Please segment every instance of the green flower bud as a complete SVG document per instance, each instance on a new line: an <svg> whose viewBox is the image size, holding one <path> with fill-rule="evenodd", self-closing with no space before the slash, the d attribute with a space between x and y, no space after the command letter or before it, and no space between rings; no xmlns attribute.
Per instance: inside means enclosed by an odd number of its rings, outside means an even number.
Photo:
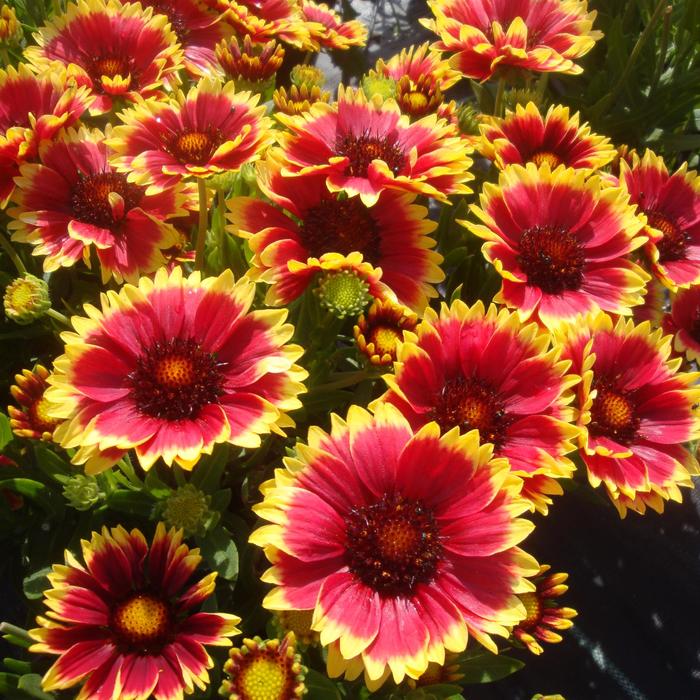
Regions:
<svg viewBox="0 0 700 700"><path fill-rule="evenodd" d="M168 527L173 527L184 530L185 535L204 534L213 515L210 510L211 497L200 490L191 483L176 489L163 503L161 517Z"/></svg>
<svg viewBox="0 0 700 700"><path fill-rule="evenodd" d="M5 312L8 318L21 325L27 325L42 317L51 306L47 284L41 279L26 273L24 276L16 279L7 286L3 299Z"/></svg>
<svg viewBox="0 0 700 700"><path fill-rule="evenodd" d="M77 510L82 511L88 510L103 498L104 494L100 489L95 477L83 474L76 474L69 479L64 486L63 490L63 494L71 507Z"/></svg>
<svg viewBox="0 0 700 700"><path fill-rule="evenodd" d="M316 291L322 306L327 309L338 318L344 318L348 316L358 316L370 302L372 297L369 291L369 286L367 282L356 275L354 271L347 270L327 272L320 278Z"/></svg>
<svg viewBox="0 0 700 700"><path fill-rule="evenodd" d="M366 96L370 99L375 95L379 95L384 99L391 98L395 98L397 93L397 82L391 78L374 74L369 74L362 77L361 86Z"/></svg>
<svg viewBox="0 0 700 700"><path fill-rule="evenodd" d="M468 135L479 135L480 113L471 105L465 103L458 108L457 113L458 123L461 133Z"/></svg>
<svg viewBox="0 0 700 700"><path fill-rule="evenodd" d="M535 89L514 89L504 93L504 105L507 110L514 112L518 104L525 106L532 101L541 111L545 106L545 101L543 96Z"/></svg>
<svg viewBox="0 0 700 700"><path fill-rule="evenodd" d="M293 67L290 72L290 82L300 88L305 85L309 89L315 86L321 88L326 84L326 77L321 69L311 65L300 64Z"/></svg>

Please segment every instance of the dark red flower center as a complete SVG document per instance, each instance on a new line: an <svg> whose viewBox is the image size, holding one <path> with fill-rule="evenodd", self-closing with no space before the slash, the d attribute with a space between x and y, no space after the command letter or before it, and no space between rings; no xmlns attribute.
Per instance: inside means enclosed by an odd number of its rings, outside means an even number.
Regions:
<svg viewBox="0 0 700 700"><path fill-rule="evenodd" d="M127 376L132 390L131 396L139 412L168 421L196 419L204 406L218 402L223 389L222 363L217 362L215 354L204 352L194 339L177 338L166 341L158 341L138 359L136 369Z"/></svg>
<svg viewBox="0 0 700 700"><path fill-rule="evenodd" d="M76 219L82 222L109 229L116 223L110 198L110 194L114 193L122 199L124 204L123 215L138 205L143 195L143 189L136 185L127 182L125 174L110 172L105 172L85 176L81 175L73 188L71 199L71 205Z"/></svg>
<svg viewBox="0 0 700 700"><path fill-rule="evenodd" d="M442 553L438 528L432 513L417 500L404 499L401 495L386 493L376 504L354 507L346 517L346 561L351 572L365 584L382 595L388 596L407 595L413 591L418 583L428 583L432 580Z"/></svg>
<svg viewBox="0 0 700 700"><path fill-rule="evenodd" d="M539 596L536 592L529 592L518 595L526 610L526 618L518 623L518 627L525 630L530 630L538 625L542 618L543 606Z"/></svg>
<svg viewBox="0 0 700 700"><path fill-rule="evenodd" d="M639 428L640 420L637 414L635 401L630 393L621 390L615 386L614 382L604 379L598 379L592 386L598 391L591 408L591 421L588 427L589 432L595 436L605 436L625 445L633 441Z"/></svg>
<svg viewBox="0 0 700 700"><path fill-rule="evenodd" d="M132 57L115 54L106 53L90 58L86 67L86 70L94 84L93 88L102 93L102 77L113 78L118 75L125 79L129 78L133 81L135 77L134 59Z"/></svg>
<svg viewBox="0 0 700 700"><path fill-rule="evenodd" d="M177 10L172 7L172 0L147 0L141 4L154 8L154 14L162 14L166 16L171 26L172 31L176 34L181 43L186 39L190 32L187 21L183 13Z"/></svg>
<svg viewBox="0 0 700 700"><path fill-rule="evenodd" d="M357 196L349 199L325 199L305 213L299 229L299 234L302 244L312 257L319 257L325 253L333 252L345 255L355 251L362 253L364 258L374 265L379 261L381 240L379 226L369 210Z"/></svg>
<svg viewBox="0 0 700 700"><path fill-rule="evenodd" d="M166 150L175 158L182 163L192 165L205 165L217 149L225 140L221 132L212 127L202 130L185 129L170 136L165 146Z"/></svg>
<svg viewBox="0 0 700 700"><path fill-rule="evenodd" d="M675 220L658 211L647 211L648 225L662 232L663 236L659 241L655 243L659 253L659 262L664 263L685 259L688 245L691 240L689 234L678 226Z"/></svg>
<svg viewBox="0 0 700 700"><path fill-rule="evenodd" d="M379 136L366 132L359 136L351 133L339 134L336 143L336 155L347 157L349 161L344 175L356 177L366 178L369 166L373 160L380 160L385 162L391 172L396 175L403 168L405 161L405 155L403 150L397 142L395 135Z"/></svg>
<svg viewBox="0 0 700 700"><path fill-rule="evenodd" d="M397 347L397 343L403 339L402 329L386 325L376 325L369 332L368 341L374 344L376 354L382 356L386 354L391 355L395 360Z"/></svg>
<svg viewBox="0 0 700 700"><path fill-rule="evenodd" d="M48 412L51 405L43 395L31 403L27 410L27 414L31 428L40 434L45 433L52 433L62 420L51 417Z"/></svg>
<svg viewBox="0 0 700 700"><path fill-rule="evenodd" d="M490 442L498 448L504 444L506 430L511 421L505 410L504 402L496 391L486 382L476 377L466 378L459 376L448 381L434 400L434 407L429 413L430 418L438 423L443 432L457 426L463 431L479 429L481 442Z"/></svg>
<svg viewBox="0 0 700 700"><path fill-rule="evenodd" d="M148 653L156 650L166 642L172 627L172 615L169 605L161 599L148 593L139 593L131 596L117 605L113 610L111 615L110 626L118 645L125 647L130 651L139 651L143 653Z"/></svg>
<svg viewBox="0 0 700 700"><path fill-rule="evenodd" d="M519 242L519 253L517 260L522 270L527 276L528 284L539 287L544 293L559 294L565 291L575 291L581 288L583 280L583 272L585 264L585 255L583 247L576 236L564 228L546 225L533 227L523 232Z"/></svg>
<svg viewBox="0 0 700 700"><path fill-rule="evenodd" d="M552 170L562 163L562 159L552 151L542 151L538 151L531 155L529 159L539 167L545 163L549 165Z"/></svg>

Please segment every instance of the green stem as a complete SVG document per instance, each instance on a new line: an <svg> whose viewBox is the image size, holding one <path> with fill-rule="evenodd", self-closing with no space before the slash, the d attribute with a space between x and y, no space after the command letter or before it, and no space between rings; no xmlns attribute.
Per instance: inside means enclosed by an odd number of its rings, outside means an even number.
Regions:
<svg viewBox="0 0 700 700"><path fill-rule="evenodd" d="M198 178L199 213L195 252L195 270L202 270L204 261L204 255L208 225L208 202L206 182L204 178Z"/></svg>
<svg viewBox="0 0 700 700"><path fill-rule="evenodd" d="M663 27L658 59L651 85L651 92L655 91L661 76L666 59L668 49L671 24L672 6L668 5L664 10Z"/></svg>
<svg viewBox="0 0 700 700"><path fill-rule="evenodd" d="M68 317L63 314L52 308L50 308L44 313L55 320L68 327L71 327L71 323Z"/></svg>
<svg viewBox="0 0 700 700"><path fill-rule="evenodd" d="M502 116L503 106L503 101L505 90L505 86L506 82L504 77L500 76L498 80L497 89L495 98L494 109L494 116L498 117Z"/></svg>
<svg viewBox="0 0 700 700"><path fill-rule="evenodd" d="M10 60L8 52L6 47L0 43L0 61L5 68L10 64Z"/></svg>
<svg viewBox="0 0 700 700"><path fill-rule="evenodd" d="M10 634L14 636L31 642L35 641L29 636L28 631L24 629L7 622L2 622L0 625L0 633L5 634Z"/></svg>
<svg viewBox="0 0 700 700"><path fill-rule="evenodd" d="M19 257L11 243L5 236L4 234L0 233L0 246L6 253L19 273L23 275L27 273L27 269Z"/></svg>
<svg viewBox="0 0 700 700"><path fill-rule="evenodd" d="M319 393L353 386L366 379L374 377L374 374L370 374L367 370L361 370L359 371L347 372L341 373L341 378L335 380L327 383L310 388L309 393Z"/></svg>

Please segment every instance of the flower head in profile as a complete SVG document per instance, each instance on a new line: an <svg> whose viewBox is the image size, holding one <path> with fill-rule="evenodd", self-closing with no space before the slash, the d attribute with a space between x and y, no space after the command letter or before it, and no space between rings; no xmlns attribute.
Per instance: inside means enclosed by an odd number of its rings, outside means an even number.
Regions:
<svg viewBox="0 0 700 700"><path fill-rule="evenodd" d="M578 422L582 429L580 454L587 468L589 481L594 488L602 484L622 518L629 509L642 513L649 507L659 512L663 511L665 500L681 501L680 487L692 487L691 475L698 473L698 464L691 450L683 445L700 438L700 416L697 411L700 389L696 388L700 374L680 372L681 358L670 360L672 336L663 336L662 328L652 331L648 321L635 326L632 321L621 318L615 323L604 313L582 317L557 333L565 357L572 361L572 370L583 376L577 391Z"/></svg>
<svg viewBox="0 0 700 700"><path fill-rule="evenodd" d="M538 168L532 161L525 166L513 165L500 173L498 184L485 183L479 206L472 205L471 210L483 223L464 222L471 232L486 241L482 248L485 258L494 265L503 280L501 290L493 300L518 310L522 319L536 318L550 329L564 322L572 322L577 315L600 309L617 314L631 315L631 307L641 303L645 284L649 277L639 266L629 260L629 254L644 244L643 224L621 189L603 186L597 175L586 179L586 172L560 166L552 170L547 162Z"/></svg>
<svg viewBox="0 0 700 700"><path fill-rule="evenodd" d="M629 193L631 202L646 216L649 241L646 249L651 261L654 274L664 284L672 290L700 283L700 174L687 170L687 163L683 163L674 173L670 175L662 158L647 150L642 158L634 156L631 165L624 159L620 161L620 184Z"/></svg>
<svg viewBox="0 0 700 700"><path fill-rule="evenodd" d="M18 19L14 8L3 3L0 7L0 44L5 43L7 44L17 42L22 36L22 29L21 24Z"/></svg>
<svg viewBox="0 0 700 700"><path fill-rule="evenodd" d="M18 206L8 211L16 219L8 227L14 230L13 240L33 244L35 255L45 256L43 266L46 271L53 271L62 266L70 266L83 259L89 263L90 251L94 245L105 283L112 276L119 282L124 280L135 281L140 275L153 272L166 263L163 251L178 243L179 233L167 220L185 214L185 197L180 186L147 196L144 187L129 183L125 174L116 172L108 163L109 152L101 131L67 129L57 140L42 142L38 156L39 163L23 165L14 198Z"/></svg>
<svg viewBox="0 0 700 700"><path fill-rule="evenodd" d="M270 120L265 115L265 106L258 106L259 96L246 92L236 92L232 81L223 85L215 80L205 78L192 87L185 96L181 91L167 101L142 101L131 109L125 110L120 116L124 124L116 127L107 143L117 155L112 160L118 171L129 173L128 181L148 186L147 193L158 192L175 185L184 177L206 177L228 171L238 170L246 163L254 161L273 139Z"/></svg>
<svg viewBox="0 0 700 700"><path fill-rule="evenodd" d="M525 105L517 104L514 112L508 113L504 119L492 119L480 126L482 137L479 150L501 170L512 163L522 164L533 162L538 166L546 162L552 170L561 165L579 169L596 170L604 166L614 158L616 152L608 139L592 133L588 124L580 125L578 113L570 116L568 107L560 105L552 106L544 116L532 101Z"/></svg>
<svg viewBox="0 0 700 700"><path fill-rule="evenodd" d="M367 27L361 22L357 20L343 21L341 17L325 3L317 3L312 0L301 0L300 6L302 15L310 34L311 41L326 49L345 50L354 46L359 47L365 46L368 32Z"/></svg>
<svg viewBox="0 0 700 700"><path fill-rule="evenodd" d="M258 183L264 194L272 200L272 205L252 197L236 197L228 201L230 231L247 239L253 253L251 275L272 285L266 301L272 304L286 304L301 295L314 281L319 271L353 268L370 282L370 293L375 297L387 297L386 288L404 304L420 313L430 299L437 294L433 285L445 279L439 264L443 258L431 250L435 244L430 235L436 224L427 218L427 209L414 203L415 195L395 190L383 190L374 206L368 208L360 197L343 198L336 193L329 192L323 174L313 174L297 178L284 177L281 163L271 157L258 165ZM381 273L381 286L375 283Z"/></svg>
<svg viewBox="0 0 700 700"><path fill-rule="evenodd" d="M80 448L73 461L86 464L87 473L98 472L119 460L126 450L134 448L142 467L148 470L161 456L169 466L174 462L190 470L203 454L210 454L216 443L227 442L243 447L258 447L261 434L294 424L284 413L300 406L298 398L306 372L294 364L303 351L300 347L286 344L294 330L285 322L286 310L250 311L256 285L244 278L234 283L231 271L202 280L197 272L184 279L180 266L168 274L161 268L153 281L143 277L137 286L126 285L117 293L103 294L101 309L86 305L87 318L73 317L75 332L64 334L66 354L56 360L48 398L54 404L53 415L66 419L55 439L67 448Z"/></svg>
<svg viewBox="0 0 700 700"><path fill-rule="evenodd" d="M398 347L403 338L403 331L413 331L418 323L418 319L415 313L404 307L388 300L384 301L376 300L365 314L360 315L354 329L354 335L358 348L369 360L373 365L391 365L397 358Z"/></svg>
<svg viewBox="0 0 700 700"><path fill-rule="evenodd" d="M9 65L6 70L0 67L0 208L6 204L14 190L14 178L18 176L20 164L36 157L39 144L43 141L52 139L62 128L73 125L88 108L93 100L87 87L78 87L65 70L56 69L37 77L25 64L21 64L16 68Z"/></svg>
<svg viewBox="0 0 700 700"><path fill-rule="evenodd" d="M15 382L10 389L11 394L17 405L8 406L8 411L12 432L18 437L39 440L51 441L55 430L61 421L52 417L49 413L50 404L44 396L48 386L47 380L51 373L42 365L36 365L33 370L24 369L21 374L15 375Z"/></svg>
<svg viewBox="0 0 700 700"><path fill-rule="evenodd" d="M273 94L273 101L279 113L290 115L299 115L310 112L312 106L317 103L330 103L330 92L323 90L319 85L311 85L303 84L300 86L292 85L288 88L280 87L275 90Z"/></svg>
<svg viewBox="0 0 700 700"><path fill-rule="evenodd" d="M568 373L570 362L560 360L560 350L550 348L550 336L532 323L523 325L516 314L492 305L486 310L480 301L470 308L457 299L450 307L443 305L439 315L429 308L414 334L405 333L392 374L384 376L389 389L379 400L397 406L415 429L435 420L444 432L456 427L462 431L478 430L482 442L493 444L495 456L508 458L512 471L524 479L523 493L539 511L546 513L552 496L563 492L556 480L571 476L575 465L565 456L574 450L578 429L570 424L574 414L568 405L574 397L571 388L579 378Z"/></svg>
<svg viewBox="0 0 700 700"><path fill-rule="evenodd" d="M274 83L274 76L282 64L285 54L285 49L274 40L261 44L254 44L247 34L242 41L234 36L216 45L216 56L219 64L227 77L232 78L238 84L242 83L252 88Z"/></svg>
<svg viewBox="0 0 700 700"><path fill-rule="evenodd" d="M121 0L79 0L68 4L65 12L55 16L35 34L37 45L28 47L25 52L28 61L39 71L54 70L56 65L69 66L80 83L89 87L95 99L90 108L91 114L100 114L111 111L116 99L134 101L140 96L145 98L162 95L164 87L171 87L179 81L177 71L182 67L183 53L165 14L154 14L152 7L144 8L138 3L122 4Z"/></svg>
<svg viewBox="0 0 700 700"><path fill-rule="evenodd" d="M588 0L523 0L519 2L494 2L490 0L427 0L435 18L421 21L424 25L439 35L440 39L435 45L437 49L452 53L451 65L469 78L481 81L490 79L498 69L513 68L538 72L561 72L571 74L581 73L583 69L574 62L589 52L603 35L592 28L597 12L588 10Z"/></svg>
<svg viewBox="0 0 700 700"><path fill-rule="evenodd" d="M527 506L519 497L520 481L510 474L506 460L491 459L492 445L480 445L476 431L460 436L456 429L441 435L438 425L432 422L415 433L397 409L385 404L373 416L358 406L351 406L346 421L332 415L330 435L315 426L309 430L308 444L298 443L295 457L285 459L286 469L277 469L274 479L261 486L265 498L254 510L269 523L251 534L251 542L263 547L272 565L262 579L276 585L262 603L270 610L313 610L313 629L319 631L321 644L328 647L328 675L355 678L364 670L367 686L373 690L392 675L395 682L422 676L431 662L444 663L446 651L463 651L470 635L494 653L497 648L491 635L504 635L526 615L517 595L533 589L526 577L538 571L535 561L518 547L533 525L517 517Z"/></svg>
<svg viewBox="0 0 700 700"><path fill-rule="evenodd" d="M29 632L36 643L29 650L60 656L41 680L44 691L64 690L85 682L77 696L81 700L147 700L180 700L195 687L203 691L209 683L208 669L214 665L204 646L231 646L228 637L237 634L238 617L225 613L197 612L198 608L214 593L216 572L197 580L193 578L202 559L198 551L182 543L182 531L168 530L160 522L150 545L138 529L129 532L120 526L92 533L91 541L81 540L83 563L67 550L65 565L55 564L49 578L52 588L45 592L46 617L37 617L39 627Z"/></svg>
<svg viewBox="0 0 700 700"><path fill-rule="evenodd" d="M281 147L280 159L286 163L284 175L325 174L327 187L333 191L344 191L351 197L358 195L367 206L375 204L381 192L388 188L423 194L446 201L447 195L471 192L464 183L473 178L469 170L471 164L466 147L451 124L431 114L410 124L408 116L402 114L395 100L383 100L378 94L368 100L362 91L340 86L337 103L330 105L316 103L309 112L298 116L276 115L288 130L278 136Z"/></svg>
<svg viewBox="0 0 700 700"><path fill-rule="evenodd" d="M670 322L670 329L674 334L674 349L680 353L684 353L689 361L700 362L700 286L693 286L687 289L681 289L674 295L671 303Z"/></svg>
<svg viewBox="0 0 700 700"><path fill-rule="evenodd" d="M577 611L571 608L559 606L557 599L566 593L568 587L565 583L569 575L565 573L549 574L550 566L542 565L538 574L534 580L536 591L524 593L519 596L527 611L527 617L516 626L513 631L513 636L525 645L528 650L534 654L538 655L544 652L540 642L553 643L561 642L563 638L558 632L573 627L572 619L578 615Z"/></svg>

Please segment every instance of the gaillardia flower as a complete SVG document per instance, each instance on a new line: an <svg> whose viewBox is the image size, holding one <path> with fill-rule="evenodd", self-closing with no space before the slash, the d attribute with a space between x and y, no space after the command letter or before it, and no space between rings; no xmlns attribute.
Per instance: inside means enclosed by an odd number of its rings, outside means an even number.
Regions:
<svg viewBox="0 0 700 700"><path fill-rule="evenodd" d="M413 331L418 323L418 319L415 313L400 305L395 304L389 300L384 301L376 300L369 309L367 313L360 316L353 330L356 343L360 351L365 354L371 363L375 365L391 365L397 358L397 351L405 330Z"/></svg>
<svg viewBox="0 0 700 700"><path fill-rule="evenodd" d="M494 119L480 126L482 137L479 150L501 170L512 163L522 164L533 162L538 166L546 162L553 169L562 164L568 167L593 170L603 167L614 158L616 151L607 138L593 134L587 124L580 125L578 112L570 117L568 107L559 105L550 107L544 118L533 101L524 106L517 104L514 113L507 113L505 119Z"/></svg>
<svg viewBox="0 0 700 700"><path fill-rule="evenodd" d="M278 111L284 114L293 115L299 115L310 111L312 105L318 102L327 103L330 101L330 92L324 90L317 85L308 86L304 84L300 86L292 85L287 89L281 87L275 90L273 94L273 101Z"/></svg>
<svg viewBox="0 0 700 700"><path fill-rule="evenodd" d="M79 0L68 5L65 12L55 16L34 35L38 45L25 48L26 59L39 71L54 70L56 63L69 66L80 83L88 86L95 98L90 108L91 114L100 114L111 111L115 99L134 101L139 97L161 96L164 87L171 87L179 81L177 72L182 66L182 51L175 35L165 15L154 13L152 8L144 8L138 3L123 4L118 0Z"/></svg>
<svg viewBox="0 0 700 700"><path fill-rule="evenodd" d="M81 700L182 700L184 693L191 694L195 686L203 691L209 683L208 670L214 663L205 649L206 645L231 646L228 637L237 634L238 617L224 613L194 612L214 592L217 573L212 573L197 581L192 580L202 559L198 549L191 549L182 542L182 534L159 523L150 546L140 530L127 531L121 526L92 533L91 541L81 540L84 564L66 550L66 565L55 564L48 577L52 587L45 593L46 617L37 617L39 628L29 631L36 643L29 650L60 656L41 681L45 691L64 690L86 681L77 696Z"/></svg>
<svg viewBox="0 0 700 700"><path fill-rule="evenodd" d="M108 152L102 132L83 128L78 131L69 129L53 142L42 142L39 151L39 164L23 164L14 199L19 205L8 212L16 219L8 227L14 229L13 240L32 244L34 255L44 255L44 269L51 272L62 266L71 266L83 258L89 263L90 247L94 245L101 269L103 283L113 276L118 281L136 281L140 275L153 272L167 262L162 250L170 248L179 241L178 231L164 220L185 214L185 198L180 187L168 189L153 195L147 195L144 187L129 183L125 175L112 169L108 162Z"/></svg>
<svg viewBox="0 0 700 700"><path fill-rule="evenodd" d="M378 401L396 405L415 430L430 421L436 421L444 432L456 427L463 431L478 430L482 441L493 444L496 456L508 458L511 470L524 479L523 493L539 511L546 513L550 495L561 495L562 489L554 480L571 476L575 466L565 455L574 450L578 429L568 423L574 418L569 405L573 397L571 389L579 377L567 374L571 362L560 360L558 349L550 349L550 336L532 323L524 326L515 314L491 305L486 311L481 301L470 307L458 300L449 307L443 304L439 315L429 307L414 334L405 333L394 368L396 372L383 377L390 389Z"/></svg>
<svg viewBox="0 0 700 700"><path fill-rule="evenodd" d="M24 273L23 275L13 280L5 289L3 296L3 306L5 314L9 319L20 325L28 325L44 316L51 306L51 301L47 282L28 273Z"/></svg>
<svg viewBox="0 0 700 700"><path fill-rule="evenodd" d="M551 567L547 565L542 565L538 574L534 581L537 589L533 592L527 592L519 596L527 611L527 617L516 626L513 631L513 636L524 644L531 653L538 655L544 652L540 642L553 643L561 642L563 638L557 631L568 629L573 626L572 618L577 616L577 611L571 608L558 606L557 599L569 589L565 582L569 575L565 573L547 574Z"/></svg>
<svg viewBox="0 0 700 700"><path fill-rule="evenodd" d="M357 20L350 20L343 22L341 17L325 3L317 3L312 0L300 0L301 12L310 33L311 41L322 47L329 49L341 50L348 49L354 46L361 47L366 44L368 31L364 24Z"/></svg>
<svg viewBox="0 0 700 700"><path fill-rule="evenodd" d="M435 20L421 20L424 25L440 36L435 48L455 54L450 59L451 65L469 78L481 81L489 80L499 68L509 67L538 72L561 72L571 74L581 73L582 69L574 61L589 52L603 35L592 28L596 15L595 11L588 12L587 0L523 0L519 2L494 2L490 0L428 0L428 4L435 16Z"/></svg>
<svg viewBox="0 0 700 700"><path fill-rule="evenodd" d="M282 64L285 54L285 49L274 40L261 44L254 44L247 34L242 41L235 37L220 42L216 47L216 59L227 77L233 78L238 85L242 82L248 87L263 87L269 84L274 84L274 76Z"/></svg>
<svg viewBox="0 0 700 700"><path fill-rule="evenodd" d="M251 639L244 639L242 647L230 649L229 658L224 665L224 671L228 677L223 683L219 692L226 700L297 700L305 694L304 675L305 670L301 663L301 657L296 651L295 635L291 632L286 634L282 640L276 639L263 640L258 637Z"/></svg>
<svg viewBox="0 0 700 700"><path fill-rule="evenodd" d="M35 157L40 141L52 139L63 128L74 124L88 108L93 100L87 87L77 87L74 81L69 80L65 70L56 69L39 77L30 71L26 64L20 64L17 68L10 66L5 70L0 66L0 207L5 205L14 188L14 179L19 173L19 164Z"/></svg>
<svg viewBox="0 0 700 700"><path fill-rule="evenodd" d="M637 205L639 212L646 215L649 240L646 250L651 260L654 273L666 286L673 290L679 287L686 287L700 283L700 175L687 169L687 163L683 163L676 172L670 175L662 158L647 150L642 159L634 157L631 167L625 159L620 160L620 183L629 193L632 204Z"/></svg>
<svg viewBox="0 0 700 700"><path fill-rule="evenodd" d="M258 165L258 182L261 189L274 203L269 204L252 197L237 197L228 201L231 233L247 238L252 251L251 275L272 285L267 299L270 304L286 304L302 294L313 281L319 271L343 268L338 259L360 254L363 263L381 271L381 282L393 292L403 304L421 313L429 298L437 295L433 285L445 278L440 268L441 256L432 250L435 244L429 235L437 225L427 217L427 209L414 203L415 195L395 190L385 190L380 193L374 206L368 208L360 197L342 198L336 193L329 192L323 174L313 174L298 178L285 177L280 163L269 157ZM386 295L370 284L370 291L375 298Z"/></svg>
<svg viewBox="0 0 700 700"><path fill-rule="evenodd" d="M22 36L22 28L20 23L13 8L3 3L0 7L0 44L5 43L13 43L18 41Z"/></svg>
<svg viewBox="0 0 700 700"><path fill-rule="evenodd" d="M247 92L236 92L232 81L224 85L206 77L190 89L185 97L181 91L167 101L143 101L119 115L125 125L116 127L107 143L118 155L112 160L119 171L128 173L129 181L148 186L147 193L157 192L174 185L184 177L206 177L223 172L237 170L246 163L257 159L260 153L273 139L270 120L265 115L265 106L257 106L260 97Z"/></svg>
<svg viewBox="0 0 700 700"><path fill-rule="evenodd" d="M572 370L582 375L577 398L581 436L581 455L587 467L589 480L594 488L603 483L613 503L623 518L628 508L643 514L647 506L661 513L666 499L681 501L680 486L692 487L691 475L699 473L698 464L691 451L682 445L700 437L700 417L696 408L700 395L697 385L700 374L679 372L681 358L670 360L671 336L662 337L662 328L652 332L649 322L634 325L632 321L620 318L615 325L605 313L581 318L558 333L564 356L572 360Z"/></svg>
<svg viewBox="0 0 700 700"><path fill-rule="evenodd" d="M8 411L12 432L18 437L39 440L51 441L55 429L61 421L49 415L50 405L44 395L48 387L47 379L51 373L43 366L38 364L33 370L24 369L21 374L15 375L15 384L11 386L10 391L18 406L8 406Z"/></svg>
<svg viewBox="0 0 700 700"><path fill-rule="evenodd" d="M297 396L304 388L301 382L307 373L294 364L304 349L286 344L294 330L285 323L286 310L249 311L255 292L255 284L243 278L234 284L232 273L227 270L218 277L201 280L198 272L184 279L178 266L169 275L161 268L153 281L143 277L137 286L126 285L117 293L103 294L101 310L86 304L87 318L73 317L74 333L64 333L66 354L56 360L48 397L54 405L53 414L66 419L55 439L65 447L80 447L75 463L87 462L86 471L91 474L110 465L105 453L116 462L126 450L134 448L142 467L149 469L159 457L189 469L217 443L227 442L244 447L258 447L261 434L294 424L283 412L300 407Z"/></svg>
<svg viewBox="0 0 700 700"><path fill-rule="evenodd" d="M412 123L393 100L383 100L377 94L369 101L362 91L347 88L339 87L338 102L331 105L319 103L312 106L309 112L298 116L276 115L288 130L279 135L283 159L287 164L284 175L304 175L312 173L324 173L330 191L344 191L350 196L359 195L367 206L372 206L385 188L393 188L423 194L446 201L447 195L471 192L464 182L472 179L466 145L461 141L452 125L432 114Z"/></svg>
<svg viewBox="0 0 700 700"><path fill-rule="evenodd" d="M533 163L510 166L500 173L498 185L485 183L479 207L473 204L470 209L484 224L463 223L475 235L486 240L481 250L503 278L502 288L493 300L517 309L522 319L537 318L550 329L563 322L570 322L579 314L600 309L619 314L631 314L630 307L641 303L645 282L650 278L640 267L628 259L629 253L644 244L643 225L622 190L603 186L597 175L586 179L586 172L560 166L553 170L546 161L539 168Z"/></svg>
<svg viewBox="0 0 700 700"><path fill-rule="evenodd" d="M391 674L396 682L422 675L430 662L444 663L446 651L463 651L470 634L494 653L497 649L491 635L504 635L526 615L517 595L533 588L525 577L537 572L536 562L516 546L532 530L532 524L517 517L528 505L519 498L520 480L510 474L506 460L491 460L492 445L480 445L476 431L460 436L456 429L441 436L437 423L430 423L415 434L397 408L383 404L373 416L358 406L350 407L346 422L333 414L330 435L315 426L309 430L308 444L298 443L295 458L285 458L286 469L277 469L274 479L263 484L264 501L253 509L270 523L253 532L249 541L263 547L273 565L262 578L275 585L262 604L272 610L314 610L313 628L320 632L320 643L328 647L328 671L331 676L357 677L364 668L367 686L374 690Z"/></svg>
<svg viewBox="0 0 700 700"><path fill-rule="evenodd" d="M689 361L700 362L700 286L694 286L687 289L682 289L672 298L670 325L674 334L674 349L680 353L684 353Z"/></svg>

